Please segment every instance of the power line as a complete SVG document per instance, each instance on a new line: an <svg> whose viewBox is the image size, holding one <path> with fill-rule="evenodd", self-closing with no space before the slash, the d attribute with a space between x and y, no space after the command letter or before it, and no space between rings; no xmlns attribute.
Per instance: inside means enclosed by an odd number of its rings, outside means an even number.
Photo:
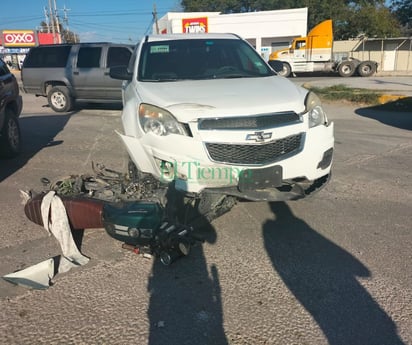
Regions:
<svg viewBox="0 0 412 345"><path fill-rule="evenodd" d="M80 14L72 13L72 16L77 17L91 17L89 16L98 17L104 17L121 16L140 15L150 15L153 13L149 12L132 12L128 11L130 12L117 12L119 13L112 12L104 14L100 13L102 14L94 13L96 14L89 13L91 14Z"/></svg>
<svg viewBox="0 0 412 345"><path fill-rule="evenodd" d="M154 23L155 19L153 17L152 20L148 26L147 27L144 33L144 36L146 36L150 31Z"/></svg>
<svg viewBox="0 0 412 345"><path fill-rule="evenodd" d="M72 16L99 16L128 15L152 15L152 12L144 10L144 11L136 9L130 9L126 11L103 10L99 11L85 12L72 11ZM163 8L159 10L156 10L159 12L166 13L171 10L169 9L171 8Z"/></svg>
<svg viewBox="0 0 412 345"><path fill-rule="evenodd" d="M110 32L122 35L130 35L131 32L137 35L146 35L152 29L154 22L153 13L147 9L132 8L127 10L119 10L119 8L91 11L85 11L70 9L65 7L59 9L55 0L45 0L49 5L42 9L43 16L17 16L2 18L0 13L0 22L2 26L11 26L15 27L20 24L27 26L28 22L38 21L39 24L35 25L31 24L30 26L35 26L37 30L40 26L50 32L58 32L61 28L63 23L66 31L71 33L70 29L74 32L81 33L84 28L92 28L98 31L110 30ZM156 12L162 15L171 10L170 8L159 8ZM69 10L70 12L70 28L69 26ZM96 33L96 35L104 36L104 34ZM59 12L63 14L59 18ZM45 25L40 24L44 21Z"/></svg>
<svg viewBox="0 0 412 345"><path fill-rule="evenodd" d="M75 20L72 20L71 23L72 23L72 27L76 27L78 29L84 27L88 27L96 29L107 30L109 30L117 32L130 32L130 30L147 28L146 27L146 25L142 24L143 25L138 25L139 23L132 22L130 23L131 25L119 27L118 25L112 24L114 25L106 24L94 23Z"/></svg>
<svg viewBox="0 0 412 345"><path fill-rule="evenodd" d="M41 16L32 16L30 17L15 17L15 19L13 20L4 20L0 18L1 24L2 26L10 24L23 23L27 24L27 21L38 20L39 22L42 21L43 17Z"/></svg>

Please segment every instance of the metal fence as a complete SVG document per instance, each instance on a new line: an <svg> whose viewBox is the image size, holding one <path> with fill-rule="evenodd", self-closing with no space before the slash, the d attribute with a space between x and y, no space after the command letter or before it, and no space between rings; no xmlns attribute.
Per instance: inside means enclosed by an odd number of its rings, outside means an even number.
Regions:
<svg viewBox="0 0 412 345"><path fill-rule="evenodd" d="M397 38L363 38L354 40L340 41L334 41L334 54L345 54L349 57L356 58L363 61L366 60L372 60L379 63L378 70L377 72L387 73L394 72L405 72L408 74L412 74L412 37L401 37Z"/></svg>

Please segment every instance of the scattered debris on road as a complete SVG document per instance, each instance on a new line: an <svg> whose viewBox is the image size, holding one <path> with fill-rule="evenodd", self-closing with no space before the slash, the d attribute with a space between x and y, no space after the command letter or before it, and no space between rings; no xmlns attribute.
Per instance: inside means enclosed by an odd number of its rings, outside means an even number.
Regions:
<svg viewBox="0 0 412 345"><path fill-rule="evenodd" d="M52 182L46 178L40 179L46 189L40 192L31 191L22 193L25 213L28 219L43 227L56 237L62 250L62 255L59 259L53 258L3 277L7 281L20 285L37 289L44 289L51 285L56 275L87 263L90 259L81 253L73 239L72 232L93 228L104 228L110 236L124 243L122 247L146 258L158 257L164 265L169 265L179 258L189 254L192 246L203 241L194 233L194 226L189 222L190 205L193 200L180 200L177 192L168 185L162 185L149 179L144 179L138 183L129 180L126 175L106 168L102 165L93 166L96 175L71 175ZM180 205L175 202L187 202ZM186 215L183 220L181 214ZM184 210L179 208L184 205Z"/></svg>

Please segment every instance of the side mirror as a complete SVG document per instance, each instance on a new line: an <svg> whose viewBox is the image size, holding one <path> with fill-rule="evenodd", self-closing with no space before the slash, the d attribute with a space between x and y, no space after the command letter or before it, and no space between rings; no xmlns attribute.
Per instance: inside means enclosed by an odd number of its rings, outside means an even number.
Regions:
<svg viewBox="0 0 412 345"><path fill-rule="evenodd" d="M110 68L110 72L109 73L111 78L115 79L124 80L128 80L128 81L132 80L133 75L127 71L127 66L123 65L120 66L115 66Z"/></svg>

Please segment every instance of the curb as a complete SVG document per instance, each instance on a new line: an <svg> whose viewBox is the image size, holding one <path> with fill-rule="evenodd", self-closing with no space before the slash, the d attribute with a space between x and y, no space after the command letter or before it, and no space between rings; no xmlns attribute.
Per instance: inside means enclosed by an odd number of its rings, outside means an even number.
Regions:
<svg viewBox="0 0 412 345"><path fill-rule="evenodd" d="M393 102L397 101L401 99L408 98L408 96L402 95L387 94L383 94L379 96L378 99L379 104L384 104L389 102Z"/></svg>

